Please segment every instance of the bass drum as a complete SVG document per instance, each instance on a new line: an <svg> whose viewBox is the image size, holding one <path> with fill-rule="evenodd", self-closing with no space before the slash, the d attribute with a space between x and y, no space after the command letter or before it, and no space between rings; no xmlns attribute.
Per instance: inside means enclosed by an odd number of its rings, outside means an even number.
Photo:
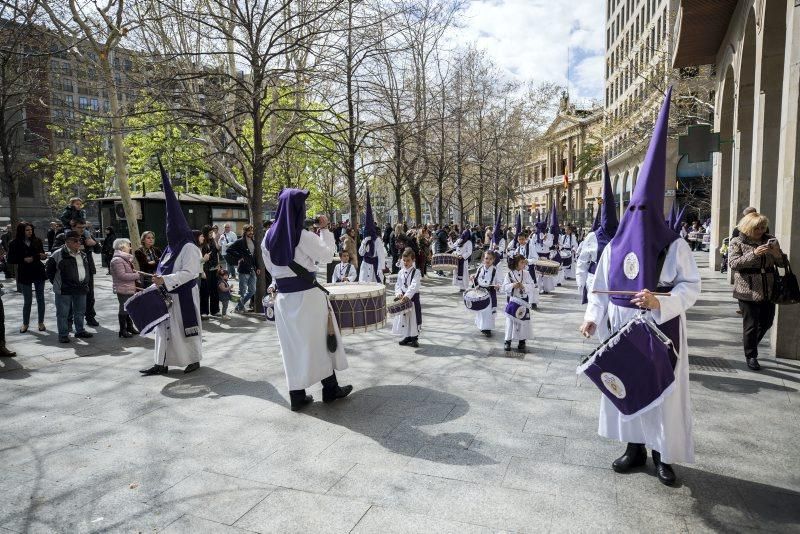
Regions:
<svg viewBox="0 0 800 534"><path fill-rule="evenodd" d="M328 297L339 327L342 334L355 333L360 333L383 328L386 323L386 286L379 283L335 283L322 285L329 291Z"/></svg>

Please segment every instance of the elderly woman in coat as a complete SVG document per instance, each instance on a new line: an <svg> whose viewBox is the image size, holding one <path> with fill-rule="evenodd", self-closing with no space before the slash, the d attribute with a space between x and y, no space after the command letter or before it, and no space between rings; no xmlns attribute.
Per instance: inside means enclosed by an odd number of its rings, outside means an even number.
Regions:
<svg viewBox="0 0 800 534"><path fill-rule="evenodd" d="M109 268L112 279L112 286L119 303L118 313L119 329L118 336L122 338L129 338L139 333L135 328L132 321L124 307L125 302L137 292L136 283L140 277L133 265L133 254L131 254L131 241L125 237L113 240L112 247L114 251L109 264Z"/></svg>

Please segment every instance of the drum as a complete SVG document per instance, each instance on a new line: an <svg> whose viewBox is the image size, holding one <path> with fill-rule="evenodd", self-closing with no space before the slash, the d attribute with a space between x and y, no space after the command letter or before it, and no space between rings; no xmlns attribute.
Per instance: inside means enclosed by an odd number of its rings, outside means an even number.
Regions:
<svg viewBox="0 0 800 534"><path fill-rule="evenodd" d="M700 240L700 236L701 236L700 232L694 231L688 233L688 237L687 235L689 241L696 241Z"/></svg>
<svg viewBox="0 0 800 534"><path fill-rule="evenodd" d="M452 254L448 253L438 253L433 255L432 260L432 269L444 271L445 270L455 270L458 265L458 257Z"/></svg>
<svg viewBox="0 0 800 534"><path fill-rule="evenodd" d="M561 249L558 254L561 265L565 267L570 267L572 263L572 250L568 249Z"/></svg>
<svg viewBox="0 0 800 534"><path fill-rule="evenodd" d="M267 293L262 300L262 305L264 312L265 317L267 321L274 322L275 320L275 311L274 306L275 302L273 297Z"/></svg>
<svg viewBox="0 0 800 534"><path fill-rule="evenodd" d="M387 313L389 317L393 317L399 315L412 308L413 304L412 300L402 301L398 300L387 304Z"/></svg>
<svg viewBox="0 0 800 534"><path fill-rule="evenodd" d="M706 245L710 245L711 239L711 237L710 232L702 235L702 244Z"/></svg>
<svg viewBox="0 0 800 534"><path fill-rule="evenodd" d="M336 283L323 285L329 292L329 300L342 334L353 333L359 333L382 328L386 323L386 286L379 283Z"/></svg>
<svg viewBox="0 0 800 534"><path fill-rule="evenodd" d="M672 393L675 384L674 367L677 361L677 355L669 338L644 314L639 314L628 322L617 332L611 336L581 362L577 369L577 374L584 373L620 412L623 420L629 420L660 405L667 396Z"/></svg>
<svg viewBox="0 0 800 534"><path fill-rule="evenodd" d="M149 334L161 323L169 319L169 308L172 303L172 298L163 286L150 285L150 286L130 297L124 304L124 308L131 318L134 324L142 336Z"/></svg>
<svg viewBox="0 0 800 534"><path fill-rule="evenodd" d="M506 306L504 312L510 317L519 320L530 320L530 308L528 302L517 297L511 297Z"/></svg>
<svg viewBox="0 0 800 534"><path fill-rule="evenodd" d="M554 276L558 274L561 264L557 261L550 260L546 259L539 259L534 262L534 268L537 273L546 276Z"/></svg>
<svg viewBox="0 0 800 534"><path fill-rule="evenodd" d="M464 302L467 309L473 311L480 311L485 309L490 306L491 300L490 294L488 290L482 287L475 287L464 292Z"/></svg>

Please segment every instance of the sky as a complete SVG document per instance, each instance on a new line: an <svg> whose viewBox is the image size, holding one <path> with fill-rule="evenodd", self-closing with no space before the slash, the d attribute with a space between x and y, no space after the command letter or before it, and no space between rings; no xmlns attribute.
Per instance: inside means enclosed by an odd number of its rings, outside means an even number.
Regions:
<svg viewBox="0 0 800 534"><path fill-rule="evenodd" d="M485 50L508 76L523 82L530 80L537 82L552 81L566 85L568 48L569 52L570 96L576 101L591 99L602 100L604 78L605 0L472 0L453 33L453 38L462 44L473 43L479 48Z"/></svg>

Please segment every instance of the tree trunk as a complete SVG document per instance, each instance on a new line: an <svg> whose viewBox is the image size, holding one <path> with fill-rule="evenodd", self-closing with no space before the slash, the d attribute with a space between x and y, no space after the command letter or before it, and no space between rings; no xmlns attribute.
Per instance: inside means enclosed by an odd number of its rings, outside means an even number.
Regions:
<svg viewBox="0 0 800 534"><path fill-rule="evenodd" d="M353 23L353 1L348 0L348 39L346 61L346 82L348 117L347 146L348 151L347 156L347 171L348 195L350 206L350 210L351 224L357 224L358 220L358 212L355 161L357 148L356 139L355 109L353 89L353 45L352 41Z"/></svg>

